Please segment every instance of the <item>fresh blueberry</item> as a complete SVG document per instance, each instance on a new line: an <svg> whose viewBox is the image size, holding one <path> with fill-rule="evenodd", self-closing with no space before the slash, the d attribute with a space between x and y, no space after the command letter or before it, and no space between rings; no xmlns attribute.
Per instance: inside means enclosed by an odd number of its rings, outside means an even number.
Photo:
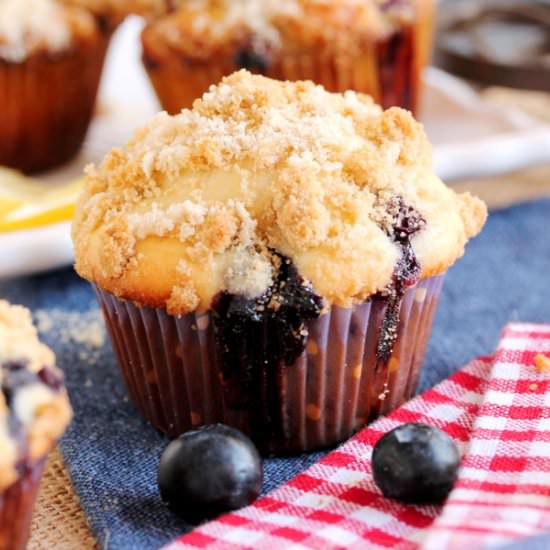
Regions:
<svg viewBox="0 0 550 550"><path fill-rule="evenodd" d="M159 467L158 483L161 496L173 511L182 517L191 521L197 521L214 517L222 513L241 508L251 503L257 498L262 486L263 472L260 455L250 439L236 429L220 424L215 424L187 432L169 444L162 455Z"/></svg>
<svg viewBox="0 0 550 550"><path fill-rule="evenodd" d="M448 495L456 480L460 457L457 445L448 435L435 427L420 423L408 423L400 426L384 435L378 442L373 451L372 464L374 479L384 496L408 503L441 503Z"/></svg>
<svg viewBox="0 0 550 550"><path fill-rule="evenodd" d="M7 372L11 372L20 371L26 369L28 365L27 361L12 361L14 360L6 362L1 365L0 364L0 368L6 371Z"/></svg>
<svg viewBox="0 0 550 550"><path fill-rule="evenodd" d="M61 373L56 371L49 367L44 367L39 371L38 371L37 375L41 382L48 386L51 390L55 391L59 391L63 385L63 379Z"/></svg>
<svg viewBox="0 0 550 550"><path fill-rule="evenodd" d="M253 72L264 73L267 71L269 64L268 60L264 56L249 49L241 49L235 54L234 59L235 66L239 69L246 69Z"/></svg>

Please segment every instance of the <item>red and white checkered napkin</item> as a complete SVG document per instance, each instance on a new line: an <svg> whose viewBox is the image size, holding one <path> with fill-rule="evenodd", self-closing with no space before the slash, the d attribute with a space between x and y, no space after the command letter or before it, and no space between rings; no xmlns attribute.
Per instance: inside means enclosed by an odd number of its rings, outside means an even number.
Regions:
<svg viewBox="0 0 550 550"><path fill-rule="evenodd" d="M435 550L485 548L550 529L550 374L535 368L535 355L550 352L550 327L514 323L506 328L494 357L477 359L447 380L359 433L344 445L304 472L251 506L203 525L168 546L165 550L204 549L292 549L297 550L387 548ZM460 444L463 460L459 478L444 507L404 505L384 498L374 483L371 472L371 455L373 446L384 433L409 420L425 422L443 429Z"/></svg>

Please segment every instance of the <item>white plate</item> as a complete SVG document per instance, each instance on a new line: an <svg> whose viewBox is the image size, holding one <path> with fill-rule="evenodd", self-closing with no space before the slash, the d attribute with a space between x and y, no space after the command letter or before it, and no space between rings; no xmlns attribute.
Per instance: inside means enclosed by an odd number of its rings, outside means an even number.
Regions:
<svg viewBox="0 0 550 550"><path fill-rule="evenodd" d="M550 125L533 119L522 112L511 109L507 110L483 100L469 85L447 73L432 67L425 72L425 91L421 108L421 119L434 146L434 168L441 178L448 181L509 172L539 163L550 162Z"/></svg>
<svg viewBox="0 0 550 550"><path fill-rule="evenodd" d="M4 234L0 234L0 278L8 278L45 271L57 267L68 265L73 261L73 251L70 236L70 222L65 222L41 228Z"/></svg>
<svg viewBox="0 0 550 550"><path fill-rule="evenodd" d="M468 86L461 81L439 70L431 68L426 73L426 86L421 116L434 147L434 164L439 175L447 180L480 175L500 173L538 162L550 161L550 126L536 122L519 112L505 111L485 102ZM139 34L143 23L139 18L129 18L115 35L111 46L99 95L98 111L79 156L67 166L43 175L44 180L50 182L63 182L80 175L86 164L99 161L112 147L121 145L129 138L135 128L146 123L160 108L140 62ZM0 235L0 278L14 277L69 265L73 260L69 223L44 228Z"/></svg>

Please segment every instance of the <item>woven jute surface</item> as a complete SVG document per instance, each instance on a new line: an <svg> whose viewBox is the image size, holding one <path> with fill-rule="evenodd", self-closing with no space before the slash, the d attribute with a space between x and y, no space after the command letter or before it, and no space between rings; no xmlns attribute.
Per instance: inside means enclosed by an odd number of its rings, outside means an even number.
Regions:
<svg viewBox="0 0 550 550"><path fill-rule="evenodd" d="M56 449L52 454L42 482L41 491L35 510L32 534L28 550L95 550L97 546L80 506L61 456ZM523 201L550 196L550 165L532 168L508 175L454 183L453 187L459 191L470 190L485 200L491 208L503 208ZM487 98L499 103L504 106L513 104L542 119L550 120L550 95L527 94L498 89L494 89L487 92Z"/></svg>
<svg viewBox="0 0 550 550"><path fill-rule="evenodd" d="M33 518L31 539L27 550L95 550L97 546L75 493L60 453L56 448L50 455L47 468L42 481L41 488Z"/></svg>

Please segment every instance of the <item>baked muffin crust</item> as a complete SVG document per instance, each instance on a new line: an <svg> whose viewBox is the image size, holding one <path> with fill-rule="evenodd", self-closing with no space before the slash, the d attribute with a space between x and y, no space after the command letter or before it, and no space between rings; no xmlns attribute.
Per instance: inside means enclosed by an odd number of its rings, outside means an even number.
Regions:
<svg viewBox="0 0 550 550"><path fill-rule="evenodd" d="M16 63L22 62L31 55L37 52L45 52L51 54L58 54L70 49L76 40L92 36L97 32L94 18L87 12L77 8L66 6L55 0L1 0L0 5L0 60Z"/></svg>
<svg viewBox="0 0 550 550"><path fill-rule="evenodd" d="M29 311L20 306L12 306L0 299L0 389L0 473L0 491L17 481L19 463L36 460L46 455L64 432L71 418L71 411L67 395L62 385L62 375L56 367L54 354L44 345L39 342Z"/></svg>
<svg viewBox="0 0 550 550"><path fill-rule="evenodd" d="M121 19L131 14L150 16L159 16L165 14L174 7L175 0L60 0L66 3L79 6L89 10L96 15Z"/></svg>
<svg viewBox="0 0 550 550"><path fill-rule="evenodd" d="M165 307L173 315L209 309L217 292L232 289L252 298L270 286L278 254L289 258L326 304L347 307L387 288L402 251L392 236L389 206L396 196L418 211L426 224L410 240L425 277L441 274L463 254L466 241L478 233L486 220L486 206L469 194L458 195L444 185L432 171L430 146L422 128L408 112L394 107L384 112L368 97L352 92L332 94L309 82L279 82L241 71L226 78L189 109L174 117L161 113L123 148L113 150L99 167L88 167L86 188L80 200L73 228L77 272L119 297L152 307Z"/></svg>

